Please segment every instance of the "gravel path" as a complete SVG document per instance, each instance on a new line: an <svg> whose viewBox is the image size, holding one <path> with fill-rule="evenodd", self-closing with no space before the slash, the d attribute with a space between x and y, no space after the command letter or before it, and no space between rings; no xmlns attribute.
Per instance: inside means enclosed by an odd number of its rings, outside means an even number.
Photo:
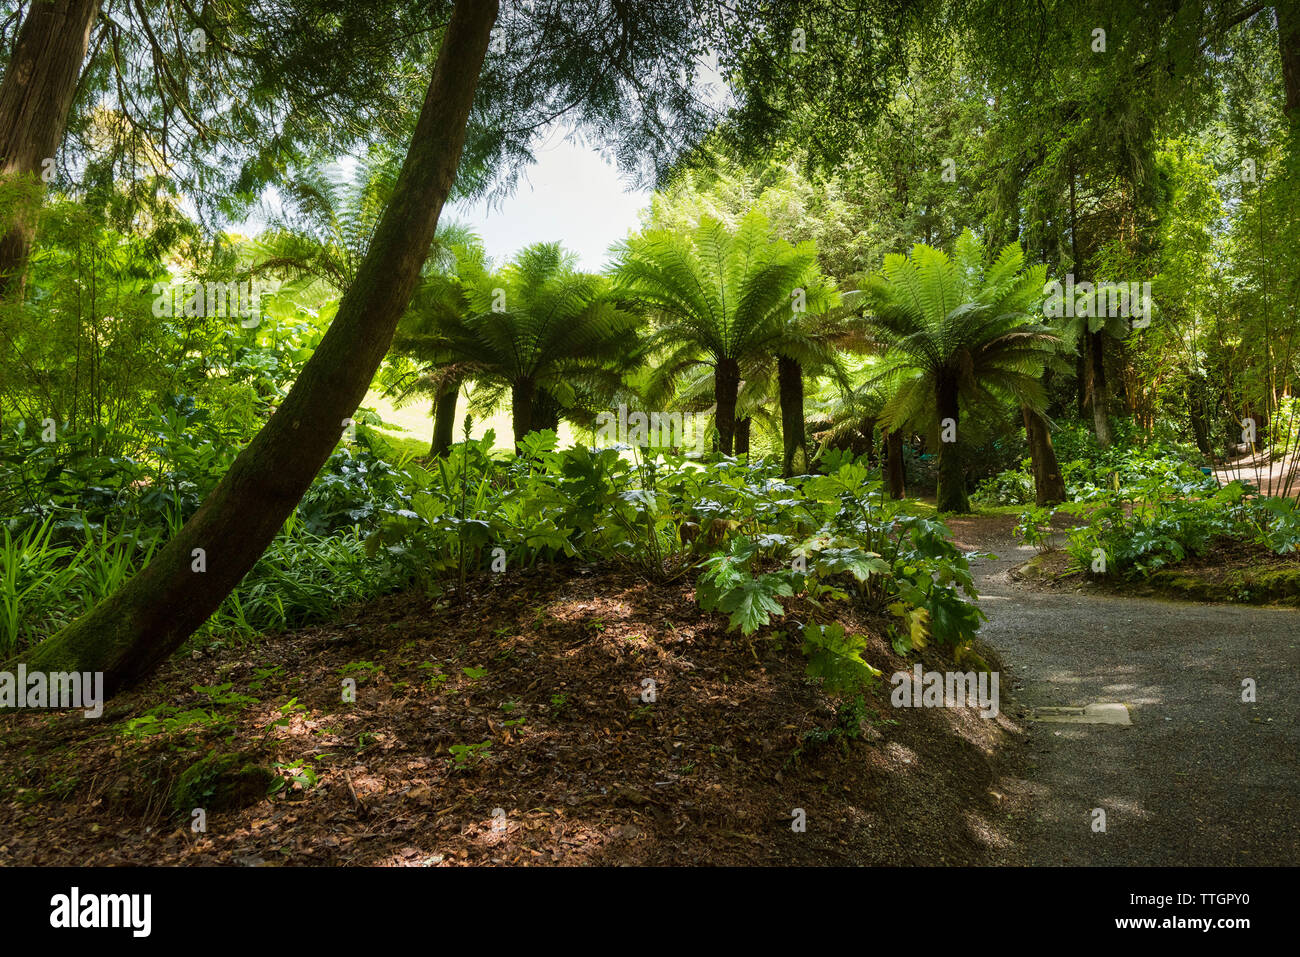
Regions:
<svg viewBox="0 0 1300 957"><path fill-rule="evenodd" d="M1006 539L1006 531L972 526L959 535L963 543L994 551L1000 559L973 561L982 607L989 618L980 635L1000 653L1010 674L1003 674L1004 710L1019 720L1030 708L1118 701L1129 707L1133 726L1023 722L1030 732L1025 778L1002 780L1012 812L1004 827L1008 843L999 853L1002 863L1048 865L1300 865L1300 612L1079 594L1067 589L1037 589L1012 580L1007 572L1033 554ZM1257 684L1257 704L1242 703L1242 681L1249 677ZM1093 832L1094 808L1106 810L1106 832Z"/></svg>

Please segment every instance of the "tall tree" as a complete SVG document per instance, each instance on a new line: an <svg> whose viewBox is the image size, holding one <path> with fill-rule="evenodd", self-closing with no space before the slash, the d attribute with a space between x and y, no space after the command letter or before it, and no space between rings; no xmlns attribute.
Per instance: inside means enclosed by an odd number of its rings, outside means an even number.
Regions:
<svg viewBox="0 0 1300 957"><path fill-rule="evenodd" d="M54 157L62 140L98 7L98 0L35 0L29 6L0 85L0 179L48 182L53 172ZM0 208L0 300L6 299L19 287L34 235L36 212L40 199L38 190Z"/></svg>
<svg viewBox="0 0 1300 957"><path fill-rule="evenodd" d="M443 30L432 20L440 46L402 169L367 251L327 333L282 404L190 520L142 572L80 620L35 648L27 659L35 669L103 671L108 694L148 674L207 617L256 560L305 491L370 384L413 292L472 126L475 156L526 157L538 131L562 118L618 142L617 156L628 170L659 174L672 156L704 133L710 112L694 93L702 52L719 32L711 1L641 5L612 0L576 5L558 0L508 6L496 28L501 41L487 54L497 16L497 0L460 0ZM729 17L760 7L743 0L729 6ZM370 18L373 9L344 4Z"/></svg>
<svg viewBox="0 0 1300 957"><path fill-rule="evenodd" d="M30 669L102 671L108 696L145 675L170 655L217 607L261 555L335 447L342 429L366 392L417 283L445 201L454 181L479 73L497 14L496 0L473 0L456 5L430 80L417 126L390 201L333 323L280 407L244 450L198 511L137 576L81 619L32 650L26 660Z"/></svg>
<svg viewBox="0 0 1300 957"><path fill-rule="evenodd" d="M614 394L623 387L623 375L639 356L638 333L640 318L619 306L605 278L575 271L575 257L553 242L526 247L505 269L490 274L472 260L463 262L458 280L433 282L417 298L397 345L431 364L454 367L453 375L438 377L440 392L464 376L472 377L480 389L509 393L516 444L530 431L557 427L559 416L585 393Z"/></svg>
<svg viewBox="0 0 1300 957"><path fill-rule="evenodd" d="M616 274L621 289L647 306L659 327L650 345L662 354L656 373L658 394L668 391L676 378L704 363L712 368L720 451L730 456L735 450L737 427L736 403L741 384L742 363L758 355L772 354L777 340L786 332L786 318L791 314L794 294L817 261L815 251L809 242L797 246L773 239L767 218L757 212L746 216L734 232L714 218L705 216L693 231L649 230L628 239L622 248Z"/></svg>
<svg viewBox="0 0 1300 957"><path fill-rule="evenodd" d="M1280 0L1275 6L1278 29L1279 50L1283 81L1285 114L1293 125L1300 125L1300 4L1293 0Z"/></svg>
<svg viewBox="0 0 1300 957"><path fill-rule="evenodd" d="M927 421L939 438L937 505L942 512L969 512L962 455L961 400L971 403L983 398L1010 399L1038 410L1046 402L1040 379L1058 341L1035 313L1042 299L1046 267L1023 268L1023 253L1018 245L1006 246L992 264L986 264L983 244L968 230L958 239L953 257L919 243L908 256L888 255L880 274L871 278L863 288L872 322L883 349L884 367L875 377L891 395L880 415L891 431L908 422Z"/></svg>

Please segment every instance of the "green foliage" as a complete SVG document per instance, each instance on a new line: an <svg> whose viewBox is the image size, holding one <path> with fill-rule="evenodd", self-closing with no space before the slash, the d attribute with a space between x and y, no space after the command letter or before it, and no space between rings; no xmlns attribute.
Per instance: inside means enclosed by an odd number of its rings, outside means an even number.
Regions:
<svg viewBox="0 0 1300 957"><path fill-rule="evenodd" d="M367 683L384 671L384 667L371 661L357 661L345 665L340 671L340 676L352 676L359 686Z"/></svg>
<svg viewBox="0 0 1300 957"><path fill-rule="evenodd" d="M199 708L182 709L169 705L160 705L135 718L128 719L123 726L122 734L129 738L140 738L159 734L164 735L186 734L201 731L208 731L219 734L225 734L234 730L234 725L229 716Z"/></svg>
<svg viewBox="0 0 1300 957"><path fill-rule="evenodd" d="M8 469L9 494L22 504L0 531L0 654L21 648L59 629L112 593L146 564L165 536L186 519L219 476L234 451L197 432L207 420L192 402L179 400L157 423L156 464L142 464L122 456L98 456L76 451L84 446L42 443L19 428L0 447L0 470ZM338 450L265 554L207 623L201 635L237 634L247 637L321 618L340 605L391 590L406 580L404 570L387 555L368 555L358 523L375 522L401 493L397 472L370 452L362 430L358 447Z"/></svg>
<svg viewBox="0 0 1300 957"><path fill-rule="evenodd" d="M808 240L795 245L774 235L768 218L752 209L732 228L707 213L688 229L651 228L629 238L620 248L615 275L617 292L645 308L656 327L646 346L651 361L643 391L652 404L675 396L678 404L704 409L711 391L722 450L730 455L736 420L762 414L768 403L761 397L774 393L775 358L796 362L800 368L837 370L839 362L833 344L838 334L836 321L826 313L840 301L837 291L819 269L815 245ZM746 389L739 388L743 369Z"/></svg>
<svg viewBox="0 0 1300 957"><path fill-rule="evenodd" d="M677 351L684 346L706 354L712 361L743 358L767 346L780 332L786 315L791 312L791 293L816 265L816 250L807 241L797 246L773 239L769 222L761 213L749 213L732 231L717 219L705 215L693 230L650 230L629 238L622 247L617 273L618 290L648 306L660 326L653 345Z"/></svg>
<svg viewBox="0 0 1300 957"><path fill-rule="evenodd" d="M475 410L487 411L509 395L516 424L516 442L533 429L554 428L559 421L547 422L551 414L567 413L586 423L624 386L623 375L638 359L640 318L627 308L606 278L575 271L575 258L555 242L527 246L503 269L490 273L479 249L459 249L455 276L428 275L404 318L395 343L400 351L433 368L415 376L415 385L426 380L431 392L467 376L476 380Z"/></svg>
<svg viewBox="0 0 1300 957"><path fill-rule="evenodd" d="M300 762L276 763L274 767L276 775L267 792L270 796L282 792L287 796L291 794L304 792L315 787L320 777L308 762L310 758Z"/></svg>
<svg viewBox="0 0 1300 957"><path fill-rule="evenodd" d="M811 623L804 625L802 653L808 658L807 673L810 678L821 678L823 687L832 694L845 694L867 687L882 674L861 657L866 645L866 636L847 634L843 626L836 621L826 625Z"/></svg>
<svg viewBox="0 0 1300 957"><path fill-rule="evenodd" d="M489 739L480 743L451 745L448 750L451 755L451 761L454 767L463 768L475 765L489 757L492 743Z"/></svg>
<svg viewBox="0 0 1300 957"><path fill-rule="evenodd" d="M1035 318L1034 311L1041 302L1046 270L1043 266L1025 267L1023 250L1016 244L1007 245L992 262L986 262L984 244L969 229L958 239L953 256L918 243L908 256L889 254L880 273L866 278L864 294L873 333L885 350L885 365L876 377L892 396L881 411L882 422L898 429L909 423L932 428L937 414L934 398L942 385L949 382L971 403L990 394L1041 409L1045 400L1040 378L1060 344L1054 333Z"/></svg>
<svg viewBox="0 0 1300 957"><path fill-rule="evenodd" d="M1061 423L1054 429L1053 438L1069 501L1081 502L1128 501L1146 494L1152 483L1164 486L1171 496L1189 489L1197 492L1217 487L1215 481L1206 475L1202 456L1190 445L1158 437L1144 437L1134 433L1130 424L1120 424L1116 429L1117 442L1108 448L1101 448L1088 428L1075 423ZM1019 469L1002 471L984 481L972 496L972 500L988 505L1032 504L1035 492L1029 460L1025 458Z"/></svg>
<svg viewBox="0 0 1300 957"><path fill-rule="evenodd" d="M1032 475L1026 466L1014 471L1005 470L982 481L971 495L971 501L977 504L998 506L1030 504L1035 498L1035 489Z"/></svg>
<svg viewBox="0 0 1300 957"><path fill-rule="evenodd" d="M706 560L705 571L697 581L696 594L701 607L706 611L717 611L730 615L728 627L749 635L770 622L772 616L784 613L778 598L792 596L794 592L791 582L794 572L752 574L751 563L758 550L754 543L743 536L730 541L726 552Z"/></svg>
<svg viewBox="0 0 1300 957"><path fill-rule="evenodd" d="M297 697L293 697L277 709L279 717L272 720L266 726L266 731L269 732L274 729L288 727L292 722L293 717L297 715L303 715L307 712L307 708L299 702Z"/></svg>
<svg viewBox="0 0 1300 957"><path fill-rule="evenodd" d="M219 685L211 686L205 686L195 685L191 687L193 691L207 696L213 706L221 707L226 706L243 706L257 703L259 699L253 696L232 691L233 682L226 682Z"/></svg>
<svg viewBox="0 0 1300 957"><path fill-rule="evenodd" d="M1159 479L1150 479L1139 485L1132 505L1074 506L1075 513L1085 514L1089 522L1070 531L1068 550L1076 568L1091 572L1098 549L1106 561L1105 575L1123 577L1148 577L1158 570L1206 552L1216 539L1235 539L1270 549L1278 554L1288 554L1300 548L1300 519L1293 499L1250 498L1241 482L1230 482L1222 487L1186 486L1172 490Z"/></svg>
<svg viewBox="0 0 1300 957"><path fill-rule="evenodd" d="M1009 243L992 261L986 261L985 244L968 229L957 239L952 256L924 244L915 244L909 255L887 254L880 273L868 276L862 287L871 333L884 357L872 380L888 397L880 413L881 422L891 429L917 428L938 439L938 506L941 511L969 511L962 460L968 440L959 423L961 405L1010 403L1039 412L1046 404L1042 373L1056 362L1062 343L1036 312L1042 300L1046 267L1026 266L1021 246ZM942 435L944 423L953 434Z"/></svg>
<svg viewBox="0 0 1300 957"><path fill-rule="evenodd" d="M1035 506L1022 512L1013 532L1017 539L1041 552L1048 548L1052 534L1051 523L1053 508L1044 506Z"/></svg>

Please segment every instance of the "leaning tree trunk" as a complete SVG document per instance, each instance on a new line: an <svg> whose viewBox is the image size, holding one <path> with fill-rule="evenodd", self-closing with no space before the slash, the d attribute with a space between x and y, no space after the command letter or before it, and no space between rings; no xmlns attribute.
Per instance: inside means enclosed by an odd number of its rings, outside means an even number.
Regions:
<svg viewBox="0 0 1300 957"><path fill-rule="evenodd" d="M884 430L887 485L891 499L902 499L905 494L905 487L902 434L896 430Z"/></svg>
<svg viewBox="0 0 1300 957"><path fill-rule="evenodd" d="M0 179L30 178L34 186L41 181L48 159L51 163L61 143L99 5L98 0L45 0L30 3L0 88ZM0 299L6 299L21 292L23 275L34 236L40 189L36 187L34 203L20 201L0 212Z"/></svg>
<svg viewBox="0 0 1300 957"><path fill-rule="evenodd" d="M264 552L338 442L346 420L362 401L417 283L462 152L468 117L497 9L497 0L462 0L455 5L402 169L367 253L328 330L278 410L246 446L201 507L140 574L82 618L26 655L28 670L103 672L105 694L109 696L150 674L213 613Z"/></svg>
<svg viewBox="0 0 1300 957"><path fill-rule="evenodd" d="M804 412L804 387L801 364L797 361L781 355L777 359L778 384L782 418L783 462L783 475L788 477L794 474L795 456L802 450L802 458L800 464L800 475L808 472L808 456Z"/></svg>
<svg viewBox="0 0 1300 957"><path fill-rule="evenodd" d="M445 457L449 452L454 441L455 427L455 415L459 392L460 383L457 378L445 382L438 392L434 408L434 425L430 457L435 458Z"/></svg>
<svg viewBox="0 0 1300 957"><path fill-rule="evenodd" d="M1035 483L1036 505L1043 506L1065 502L1066 491L1047 423L1041 415L1022 405L1022 411L1031 457L1031 465Z"/></svg>
<svg viewBox="0 0 1300 957"><path fill-rule="evenodd" d="M1091 365L1091 400L1095 434L1100 448L1107 448L1113 443L1113 434L1109 418L1109 391L1105 369L1105 331L1088 333L1089 353Z"/></svg>
<svg viewBox="0 0 1300 957"><path fill-rule="evenodd" d="M715 405L715 420L718 433L719 449L723 455L733 455L736 426L736 405L739 388L739 363L733 358L722 358L717 361L714 379Z"/></svg>
<svg viewBox="0 0 1300 957"><path fill-rule="evenodd" d="M966 490L959 432L953 436L957 441L947 442L942 440L945 420L951 419L955 431L958 427L959 417L958 385L955 379L944 378L939 381L936 394L938 417L940 421L940 440L938 444L938 452L936 502L938 511L964 513L970 511Z"/></svg>

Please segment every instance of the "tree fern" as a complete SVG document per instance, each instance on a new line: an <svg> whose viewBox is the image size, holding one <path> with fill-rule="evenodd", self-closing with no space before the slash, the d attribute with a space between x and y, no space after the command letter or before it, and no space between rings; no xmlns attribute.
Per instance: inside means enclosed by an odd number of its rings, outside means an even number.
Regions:
<svg viewBox="0 0 1300 957"><path fill-rule="evenodd" d="M1045 402L1041 377L1061 346L1059 337L1039 320L1046 270L1043 266L1024 268L1022 251L1012 243L989 265L983 243L968 229L955 243L953 256L919 243L908 256L886 255L882 270L863 284L871 329L885 361L871 381L889 396L881 411L881 421L891 430L912 422L932 429L939 436L939 506L941 511L968 511L961 456L963 438L958 428L961 405L990 400L1013 400L1036 414ZM956 433L956 442L944 442L944 424Z"/></svg>

